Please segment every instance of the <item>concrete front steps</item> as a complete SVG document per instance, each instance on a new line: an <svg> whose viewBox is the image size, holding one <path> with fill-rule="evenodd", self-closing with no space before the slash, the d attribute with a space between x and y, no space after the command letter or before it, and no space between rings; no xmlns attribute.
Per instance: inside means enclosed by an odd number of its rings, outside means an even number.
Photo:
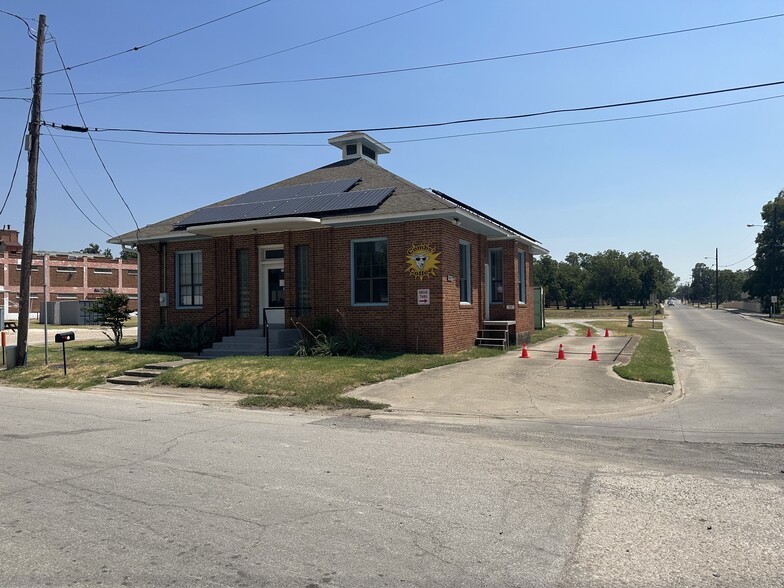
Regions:
<svg viewBox="0 0 784 588"><path fill-rule="evenodd" d="M158 376L165 371L174 367L177 367L200 360L196 359L183 359L167 362L160 362L143 366L145 367L128 370L122 375L110 378L107 378L107 383L134 386L141 386L150 383Z"/></svg>
<svg viewBox="0 0 784 588"><path fill-rule="evenodd" d="M238 330L233 335L224 337L220 342L216 342L211 348L204 349L200 354L200 358L212 358L234 356L265 356L267 344L263 328ZM269 355L290 355L295 344L300 340L301 336L298 330L279 327L269 326Z"/></svg>

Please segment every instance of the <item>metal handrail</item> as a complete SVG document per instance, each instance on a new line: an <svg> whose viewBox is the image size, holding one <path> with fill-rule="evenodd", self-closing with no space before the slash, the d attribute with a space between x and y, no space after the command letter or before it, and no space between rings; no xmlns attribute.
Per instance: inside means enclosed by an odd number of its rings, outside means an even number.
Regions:
<svg viewBox="0 0 784 588"><path fill-rule="evenodd" d="M201 330L204 325L213 320L217 318L223 314L226 314L228 319L229 308L227 307L217 312L208 318L199 323L196 327L196 329L198 340L198 354L200 355L203 350L201 339ZM219 335L221 335L220 330L219 331Z"/></svg>
<svg viewBox="0 0 784 588"><path fill-rule="evenodd" d="M297 316L302 311L310 311L313 309L309 306L281 306L279 307L266 307L262 309L262 327L265 340L265 355L269 357L269 321L267 315L267 310L283 310L285 312L293 310Z"/></svg>

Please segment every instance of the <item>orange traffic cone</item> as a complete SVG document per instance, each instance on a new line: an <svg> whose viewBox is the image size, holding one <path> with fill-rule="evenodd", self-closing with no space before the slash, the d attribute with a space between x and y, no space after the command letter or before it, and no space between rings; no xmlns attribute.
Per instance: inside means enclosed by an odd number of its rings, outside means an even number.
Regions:
<svg viewBox="0 0 784 588"><path fill-rule="evenodd" d="M524 343L523 342L520 358L529 358L529 356L526 344Z"/></svg>
<svg viewBox="0 0 784 588"><path fill-rule="evenodd" d="M590 361L599 361L598 355L596 350L596 346L594 345L593 344L591 354Z"/></svg>
<svg viewBox="0 0 784 588"><path fill-rule="evenodd" d="M609 337L609 331L606 327L604 337Z"/></svg>
<svg viewBox="0 0 784 588"><path fill-rule="evenodd" d="M592 337L592 334L590 326L589 328L588 326L587 337Z"/></svg>
<svg viewBox="0 0 784 588"><path fill-rule="evenodd" d="M557 359L560 360L564 360L566 359L564 351L563 344L560 344Z"/></svg>

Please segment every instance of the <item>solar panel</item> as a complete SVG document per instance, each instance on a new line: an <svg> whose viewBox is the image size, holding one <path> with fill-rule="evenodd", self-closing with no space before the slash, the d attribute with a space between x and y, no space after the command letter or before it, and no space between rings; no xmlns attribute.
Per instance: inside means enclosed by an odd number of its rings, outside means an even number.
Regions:
<svg viewBox="0 0 784 588"><path fill-rule="evenodd" d="M359 182L360 178L346 178L346 179L274 188L264 188L252 191L237 197L231 201L231 204L242 204L254 202L262 202L274 200L285 200L319 195L324 194L334 194L347 191L353 187Z"/></svg>
<svg viewBox="0 0 784 588"><path fill-rule="evenodd" d="M177 226L184 227L203 224L209 224L313 214L338 212L377 207L394 191L393 187L345 192L321 194L291 198L249 202L211 207L200 210L178 222Z"/></svg>

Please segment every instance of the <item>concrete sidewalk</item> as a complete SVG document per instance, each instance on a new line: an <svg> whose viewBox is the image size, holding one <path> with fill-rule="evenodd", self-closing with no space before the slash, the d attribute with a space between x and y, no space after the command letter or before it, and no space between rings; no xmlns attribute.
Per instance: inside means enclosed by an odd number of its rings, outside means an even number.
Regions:
<svg viewBox="0 0 784 588"><path fill-rule="evenodd" d="M347 394L363 399L390 404L392 412L494 417L499 418L570 419L607 418L641 413L657 409L681 397L670 385L638 383L621 379L611 370L614 364L627 363L636 346L637 339L626 337L573 337L566 336L552 339L529 348L530 359L520 359L520 351L510 352L501 356L450 365L356 389ZM596 345L599 361L589 361L592 345ZM564 346L566 360L556 360L560 343Z"/></svg>

